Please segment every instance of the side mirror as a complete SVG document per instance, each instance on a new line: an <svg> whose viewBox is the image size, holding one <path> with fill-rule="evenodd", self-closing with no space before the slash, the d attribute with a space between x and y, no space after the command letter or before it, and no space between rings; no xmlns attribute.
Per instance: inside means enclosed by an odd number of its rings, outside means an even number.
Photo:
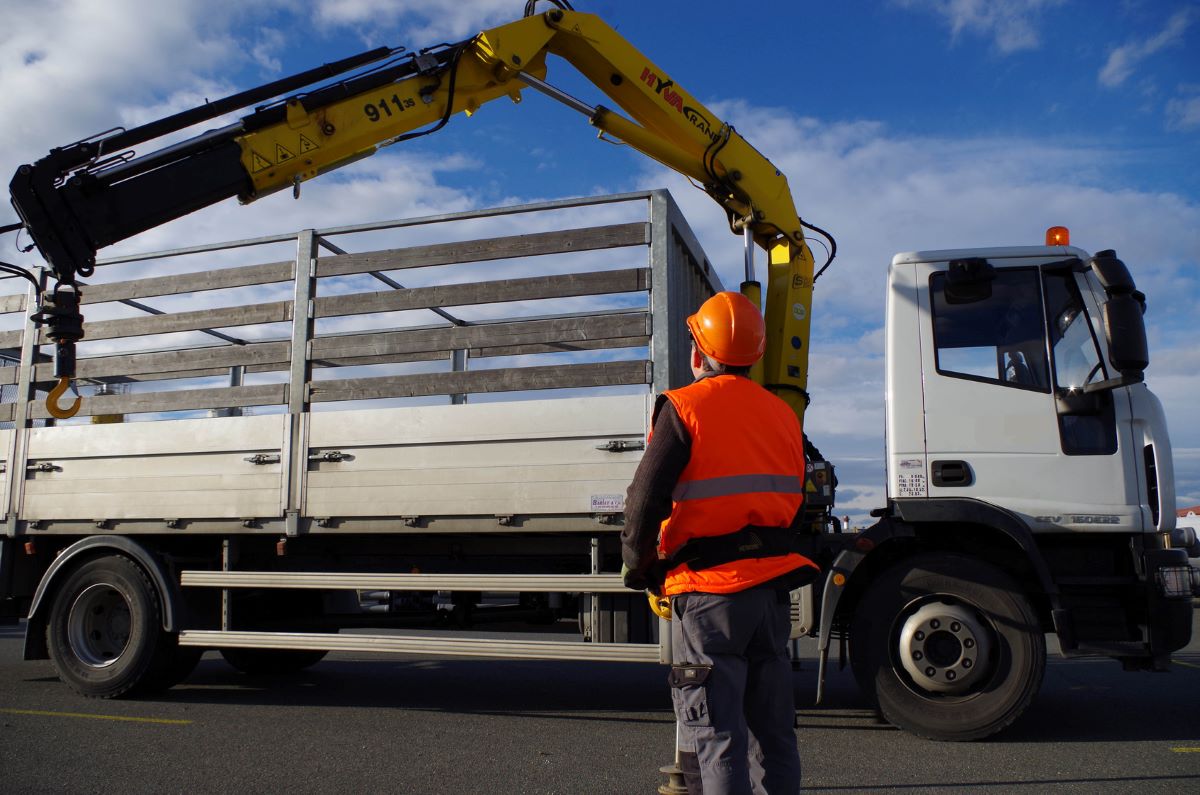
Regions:
<svg viewBox="0 0 1200 795"><path fill-rule="evenodd" d="M1135 283L1128 269L1122 260L1118 259L1114 250L1106 250L1097 253L1091 260L1091 266L1092 270L1109 296L1133 292L1135 288Z"/></svg>
<svg viewBox="0 0 1200 795"><path fill-rule="evenodd" d="M1109 360L1113 367L1125 376L1140 375L1148 365L1148 346L1143 316L1143 309L1136 297L1130 294L1115 295L1104 303L1102 312L1104 329L1109 351Z"/></svg>

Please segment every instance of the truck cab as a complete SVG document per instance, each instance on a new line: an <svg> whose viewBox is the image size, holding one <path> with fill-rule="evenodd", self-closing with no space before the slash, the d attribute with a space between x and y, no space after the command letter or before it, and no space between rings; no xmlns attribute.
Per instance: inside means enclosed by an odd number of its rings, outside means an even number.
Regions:
<svg viewBox="0 0 1200 795"><path fill-rule="evenodd" d="M881 521L845 541L831 563L822 603L822 649L833 634L849 640L849 659L861 687L889 721L923 737L954 740L979 739L1013 722L1035 697L1043 676L1047 634L1053 633L1064 656L1097 654L1119 659L1128 670L1166 670L1170 654L1191 640L1192 590L1185 549L1171 548L1175 517L1171 453L1162 405L1142 381L1148 358L1144 323L1145 301L1123 263L1109 250L1093 256L1068 245L925 251L896 255L891 265L887 289L886 442L888 506L875 512Z"/></svg>
<svg viewBox="0 0 1200 795"><path fill-rule="evenodd" d="M888 299L887 432L888 497L895 500L972 499L1015 513L1035 533L1170 533L1174 523L1174 483L1170 445L1161 403L1141 381L1146 348L1141 303L1130 278L1123 292L1107 293L1086 252L1069 246L918 252L895 256L890 270ZM1122 326L1105 328L1116 302L1123 307ZM1113 343L1138 348L1135 361Z"/></svg>

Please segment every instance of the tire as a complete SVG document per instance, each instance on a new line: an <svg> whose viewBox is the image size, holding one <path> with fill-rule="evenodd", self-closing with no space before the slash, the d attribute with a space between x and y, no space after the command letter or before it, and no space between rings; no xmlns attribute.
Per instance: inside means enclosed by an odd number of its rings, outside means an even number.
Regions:
<svg viewBox="0 0 1200 795"><path fill-rule="evenodd" d="M156 671L152 673L137 691L142 694L153 694L165 691L187 679L197 666L205 650L199 647L182 647L178 645L178 635L167 635L164 640L168 648L167 660Z"/></svg>
<svg viewBox="0 0 1200 795"><path fill-rule="evenodd" d="M297 673L319 662L329 653L325 650L258 649L252 648L230 648L220 650L225 660L236 669L249 675L277 675Z"/></svg>
<svg viewBox="0 0 1200 795"><path fill-rule="evenodd" d="M336 633L336 629L325 628L313 622L313 618L321 614L322 598L319 593L311 591L278 591L268 590L244 594L235 604L233 611L237 627L255 631L285 632L292 631ZM309 650L258 648L220 648L221 655L232 667L245 674L259 676L295 674L318 663L328 654L328 650Z"/></svg>
<svg viewBox="0 0 1200 795"><path fill-rule="evenodd" d="M1012 724L1028 707L1040 688L1045 666L1045 639L1035 612L1017 584L1004 572L976 558L942 553L927 553L903 562L885 572L867 592L857 607L851 627L850 658L855 677L866 695L874 700L885 720L911 733L929 739L963 741L985 738Z"/></svg>
<svg viewBox="0 0 1200 795"><path fill-rule="evenodd" d="M121 555L108 555L85 562L68 574L54 596L47 626L47 644L53 664L61 679L79 694L96 698L115 698L142 692L165 680L164 674L172 660L170 637L163 630L160 598L149 578L137 564Z"/></svg>

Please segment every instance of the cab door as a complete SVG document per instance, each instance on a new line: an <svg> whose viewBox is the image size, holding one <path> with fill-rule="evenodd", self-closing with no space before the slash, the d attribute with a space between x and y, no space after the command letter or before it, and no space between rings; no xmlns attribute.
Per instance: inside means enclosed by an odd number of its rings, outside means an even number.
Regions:
<svg viewBox="0 0 1200 795"><path fill-rule="evenodd" d="M917 264L922 340L922 363L929 498L972 498L1021 514L1034 530L1141 530L1137 483L1128 477L1117 432L1117 411L1111 391L1086 392L1083 387L1106 380L1107 376L1074 271L1077 260L1050 263L1044 260L1000 267L982 260Z"/></svg>

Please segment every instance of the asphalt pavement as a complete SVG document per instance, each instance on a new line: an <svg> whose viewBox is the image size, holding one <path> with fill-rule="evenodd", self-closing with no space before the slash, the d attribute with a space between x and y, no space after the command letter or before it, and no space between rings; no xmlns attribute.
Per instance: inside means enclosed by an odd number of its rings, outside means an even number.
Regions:
<svg viewBox="0 0 1200 795"><path fill-rule="evenodd" d="M210 651L187 682L154 699L105 701L80 698L58 681L49 662L21 661L22 627L0 627L0 791L7 793L326 793L653 793L664 779L657 769L672 758L674 728L663 668L655 665L422 659L339 653L297 676L259 680L237 673ZM981 743L943 743L920 740L879 722L859 697L848 670L832 672L823 705L812 706L817 669L809 658L795 678L806 791L817 792L1199 792L1200 788L1200 619L1191 645L1177 655L1169 673L1126 673L1112 660L1051 657L1042 691L1026 715L1006 732Z"/></svg>

